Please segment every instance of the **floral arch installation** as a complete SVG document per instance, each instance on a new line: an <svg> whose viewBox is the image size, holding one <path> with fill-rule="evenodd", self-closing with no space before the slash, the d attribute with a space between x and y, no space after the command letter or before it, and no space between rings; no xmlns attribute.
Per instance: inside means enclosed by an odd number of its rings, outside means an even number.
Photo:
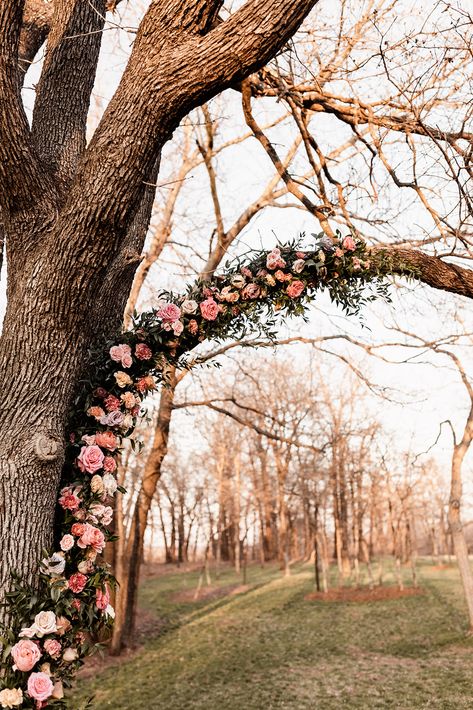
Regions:
<svg viewBox="0 0 473 710"><path fill-rule="evenodd" d="M321 235L314 238L311 248L303 247L303 238L269 251L259 251L228 264L223 272L208 281L197 281L181 295L163 291L158 308L135 317L132 328L91 354L90 366L73 406L61 489L59 494L55 550L45 551L39 566L39 582L31 587L14 576L13 589L7 596L9 626L0 637L0 707L5 708L67 708L63 688L70 687L75 674L87 656L97 648L96 640L113 624L114 613L110 603L110 593L115 581L103 556L106 543L114 538L110 530L113 511L111 503L118 489L116 478L117 462L123 442L132 436L142 409L142 401L163 379L167 364L185 365L185 355L204 340L238 339L251 332L274 338L278 323L290 316L303 316L319 292L324 290L349 315L356 314L364 303L379 297L389 300L385 278L390 272L389 262L378 255L373 258L364 242L350 235L333 241Z"/></svg>

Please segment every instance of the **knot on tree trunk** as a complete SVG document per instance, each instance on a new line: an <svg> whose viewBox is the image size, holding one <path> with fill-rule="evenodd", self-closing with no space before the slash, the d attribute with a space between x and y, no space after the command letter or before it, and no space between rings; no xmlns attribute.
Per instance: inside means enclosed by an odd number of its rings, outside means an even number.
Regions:
<svg viewBox="0 0 473 710"><path fill-rule="evenodd" d="M61 456L63 449L62 442L58 439L49 434L41 433L37 433L33 440L35 454L40 461L45 462L51 462L56 460Z"/></svg>

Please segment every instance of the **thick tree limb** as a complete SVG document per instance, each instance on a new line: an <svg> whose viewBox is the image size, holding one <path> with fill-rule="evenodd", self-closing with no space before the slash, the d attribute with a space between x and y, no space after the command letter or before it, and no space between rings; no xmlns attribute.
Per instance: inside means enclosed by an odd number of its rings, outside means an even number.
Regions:
<svg viewBox="0 0 473 710"><path fill-rule="evenodd" d="M38 86L33 116L32 132L37 151L49 171L67 180L72 176L86 145L86 125L91 93L94 83L100 48L106 8L105 0L86 2L82 0L55 0L55 10L52 26L49 35L44 66Z"/></svg>
<svg viewBox="0 0 473 710"><path fill-rule="evenodd" d="M473 270L467 269L456 264L445 261L436 256L429 255L417 250L406 248L392 247L373 247L370 252L376 257L381 257L389 261L392 273L404 274L409 270L414 273L416 278L422 282L434 288L464 296L473 299Z"/></svg>
<svg viewBox="0 0 473 710"><path fill-rule="evenodd" d="M23 20L23 24L20 37L18 57L20 70L20 84L23 84L24 77L31 63L44 42L45 42L51 26L54 10L54 6L53 2L46 0L26 0L24 9Z"/></svg>

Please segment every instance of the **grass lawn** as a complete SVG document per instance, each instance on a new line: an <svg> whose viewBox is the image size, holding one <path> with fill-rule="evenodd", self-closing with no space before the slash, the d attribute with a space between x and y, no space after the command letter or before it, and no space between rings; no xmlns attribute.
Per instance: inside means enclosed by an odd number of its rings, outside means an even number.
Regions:
<svg viewBox="0 0 473 710"><path fill-rule="evenodd" d="M108 667L93 678L80 681L76 698L78 708L85 698L95 694L94 709L138 710L268 710L275 708L330 710L379 708L459 710L473 707L473 640L466 638L465 611L456 570L452 568L437 570L427 563L421 567L421 584L427 594L385 601L355 603L306 601L304 596L314 589L310 567L296 567L291 578L281 579L276 568L250 568L248 578L249 588L237 595L197 602L182 601L182 591L195 587L198 573L171 573L144 582L141 592L141 608L165 621L161 635L148 640L142 649L119 665ZM223 586L238 582L232 571L226 570L217 584Z"/></svg>

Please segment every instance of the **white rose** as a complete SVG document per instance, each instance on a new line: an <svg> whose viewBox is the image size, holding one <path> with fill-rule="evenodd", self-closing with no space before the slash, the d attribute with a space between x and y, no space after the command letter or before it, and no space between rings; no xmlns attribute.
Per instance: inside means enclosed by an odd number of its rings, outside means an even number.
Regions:
<svg viewBox="0 0 473 710"><path fill-rule="evenodd" d="M104 486L101 475L95 474L92 478L90 483L92 492L95 493L102 494L104 491Z"/></svg>
<svg viewBox="0 0 473 710"><path fill-rule="evenodd" d="M83 574L88 574L92 572L93 570L93 563L89 560L82 560L78 565L78 571L82 573Z"/></svg>
<svg viewBox="0 0 473 710"><path fill-rule="evenodd" d="M69 648L66 648L63 654L63 660L67 663L73 662L73 661L77 660L79 654L78 653L77 649L76 649L72 647L67 647Z"/></svg>
<svg viewBox="0 0 473 710"><path fill-rule="evenodd" d="M113 607L109 604L106 608L105 610L105 614L113 619L115 618L115 611Z"/></svg>
<svg viewBox="0 0 473 710"><path fill-rule="evenodd" d="M14 689L6 688L0 692L0 703L2 708L7 708L9 709L20 706L23 702L23 693L20 688Z"/></svg>
<svg viewBox="0 0 473 710"><path fill-rule="evenodd" d="M121 427L125 432L133 426L133 419L132 415L128 414L124 416L124 418Z"/></svg>
<svg viewBox="0 0 473 710"><path fill-rule="evenodd" d="M65 561L64 554L60 552L55 552L50 558L46 558L42 560L42 565L44 569L45 573L54 576L60 576L64 571L66 562Z"/></svg>
<svg viewBox="0 0 473 710"><path fill-rule="evenodd" d="M19 634L20 639L21 638L25 638L32 639L36 634L36 630L35 626L30 626L32 627L26 627L21 630Z"/></svg>
<svg viewBox="0 0 473 710"><path fill-rule="evenodd" d="M114 476L110 473L106 473L103 477L103 483L105 492L110 496L113 496L117 489L118 485L116 480Z"/></svg>
<svg viewBox="0 0 473 710"><path fill-rule="evenodd" d="M320 262L324 263L326 259L325 253L323 251L319 251L317 255Z"/></svg>
<svg viewBox="0 0 473 710"><path fill-rule="evenodd" d="M244 276L239 274L236 274L231 280L231 284L234 288L241 289L246 284L246 280Z"/></svg>
<svg viewBox="0 0 473 710"><path fill-rule="evenodd" d="M193 312L194 314L197 309L198 305L196 301L192 300L187 300L187 299L182 302L181 307L182 311L187 314L192 314Z"/></svg>
<svg viewBox="0 0 473 710"><path fill-rule="evenodd" d="M37 614L35 618L34 625L36 632L37 637L41 638L46 635L57 632L56 615L51 611L44 611Z"/></svg>
<svg viewBox="0 0 473 710"><path fill-rule="evenodd" d="M294 262L292 269L294 273L301 273L304 268L305 264L305 262L303 259L299 259Z"/></svg>

